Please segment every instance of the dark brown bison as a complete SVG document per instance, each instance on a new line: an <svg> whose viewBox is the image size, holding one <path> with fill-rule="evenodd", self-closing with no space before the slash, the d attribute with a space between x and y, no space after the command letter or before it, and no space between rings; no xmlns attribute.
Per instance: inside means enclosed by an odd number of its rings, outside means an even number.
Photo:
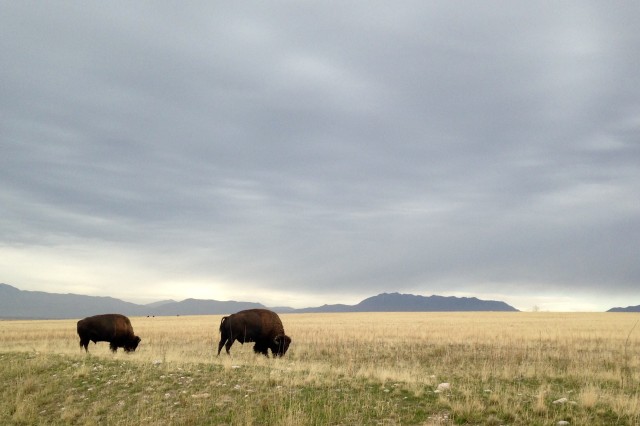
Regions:
<svg viewBox="0 0 640 426"><path fill-rule="evenodd" d="M130 352L135 351L141 340L139 336L135 336L129 318L123 315L117 314L103 314L85 318L77 322L77 331L80 338L80 345L87 353L89 341L97 342L102 341L109 342L111 351L116 352L118 347L123 347L125 352Z"/></svg>
<svg viewBox="0 0 640 426"><path fill-rule="evenodd" d="M220 328L221 338L218 347L218 357L224 344L228 355L231 347L236 339L243 344L246 342L255 342L253 349L255 353L261 353L267 357L269 348L274 356L282 356L286 353L291 342L291 338L285 335L283 326L281 321L277 314L271 311L264 309L251 309L238 312L229 316L223 317L220 324Z"/></svg>

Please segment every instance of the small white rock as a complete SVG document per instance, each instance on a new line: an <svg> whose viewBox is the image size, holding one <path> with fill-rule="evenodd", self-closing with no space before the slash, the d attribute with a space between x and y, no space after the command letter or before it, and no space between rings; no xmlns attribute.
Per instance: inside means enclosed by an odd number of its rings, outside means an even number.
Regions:
<svg viewBox="0 0 640 426"><path fill-rule="evenodd" d="M564 420L557 422L557 425L560 426L566 426L570 424L568 421L565 421Z"/></svg>
<svg viewBox="0 0 640 426"><path fill-rule="evenodd" d="M557 400L553 401L553 404L563 404L569 401L568 400L568 399L564 397L562 398L561 398Z"/></svg>
<svg viewBox="0 0 640 426"><path fill-rule="evenodd" d="M446 390L450 390L451 386L450 383L441 383L437 386L437 390L441 392Z"/></svg>

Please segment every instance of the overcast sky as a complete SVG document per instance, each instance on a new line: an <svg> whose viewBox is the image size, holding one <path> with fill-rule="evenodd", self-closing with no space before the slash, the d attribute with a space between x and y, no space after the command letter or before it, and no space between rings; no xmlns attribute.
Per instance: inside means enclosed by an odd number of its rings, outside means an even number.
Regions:
<svg viewBox="0 0 640 426"><path fill-rule="evenodd" d="M330 303L353 303L382 292L466 296L502 300L522 310L587 311L640 304L640 2L540 1L427 2L422 1L127 2L52 2L2 1L0 12L0 281L27 290L111 296L135 302L191 298L254 301L270 306L306 307Z"/></svg>

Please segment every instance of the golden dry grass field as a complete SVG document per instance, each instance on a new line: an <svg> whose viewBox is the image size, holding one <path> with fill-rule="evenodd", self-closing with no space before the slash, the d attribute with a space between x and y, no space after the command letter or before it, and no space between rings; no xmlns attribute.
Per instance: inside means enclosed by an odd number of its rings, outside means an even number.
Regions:
<svg viewBox="0 0 640 426"><path fill-rule="evenodd" d="M410 424L553 425L566 420L571 425L640 425L640 314L614 313L353 313L345 314L281 314L286 333L294 339L288 353L279 360L253 354L252 344L233 344L230 357L223 353L216 357L220 316L131 317L132 325L142 341L135 354L111 353L107 343L90 344L88 355L79 346L75 320L0 321L0 424L116 424L167 425L172 424L305 425ZM450 384L439 391L438 384Z"/></svg>

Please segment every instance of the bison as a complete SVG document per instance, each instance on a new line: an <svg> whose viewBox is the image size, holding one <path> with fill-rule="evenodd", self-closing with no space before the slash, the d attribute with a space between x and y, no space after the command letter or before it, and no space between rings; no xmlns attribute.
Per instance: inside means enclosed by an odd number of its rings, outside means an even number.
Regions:
<svg viewBox="0 0 640 426"><path fill-rule="evenodd" d="M80 338L80 345L87 353L89 341L97 342L102 341L109 342L111 351L116 352L118 347L123 347L125 352L130 352L135 351L141 340L139 336L135 336L129 318L120 314L104 314L85 318L77 322L77 331Z"/></svg>
<svg viewBox="0 0 640 426"><path fill-rule="evenodd" d="M248 309L222 318L219 329L221 334L221 338L218 347L218 357L224 344L228 355L229 351L235 340L238 340L242 345L246 342L255 342L253 349L255 353L260 353L268 357L268 350L270 349L273 356L282 356L286 353L291 342L291 338L285 335L283 326L280 319L276 313L265 309Z"/></svg>

